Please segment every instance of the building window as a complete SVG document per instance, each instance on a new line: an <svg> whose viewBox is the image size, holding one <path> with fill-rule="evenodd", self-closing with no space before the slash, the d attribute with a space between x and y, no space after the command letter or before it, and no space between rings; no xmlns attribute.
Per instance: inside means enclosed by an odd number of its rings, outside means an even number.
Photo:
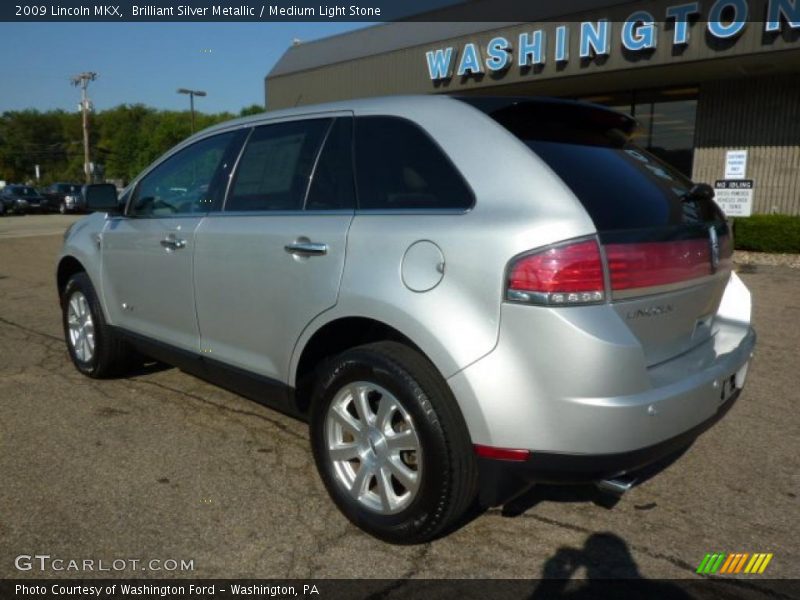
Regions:
<svg viewBox="0 0 800 600"><path fill-rule="evenodd" d="M691 178L693 159L696 111L698 90L694 87L652 91L638 91L580 98L583 100L605 105L616 110L630 114L636 118L640 126L632 138L636 143L670 164L687 176Z"/></svg>

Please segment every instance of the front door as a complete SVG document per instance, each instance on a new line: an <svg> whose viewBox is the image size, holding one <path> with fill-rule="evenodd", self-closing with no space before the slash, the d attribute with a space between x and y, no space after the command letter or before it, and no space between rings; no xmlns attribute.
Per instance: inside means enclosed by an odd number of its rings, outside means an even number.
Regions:
<svg viewBox="0 0 800 600"><path fill-rule="evenodd" d="M178 151L159 163L145 175L135 187L125 215L110 220L101 236L104 303L112 323L129 331L196 353L199 348L199 334L194 299L193 276L193 255L195 247L195 233L205 215L219 208L236 141L241 139L241 134L230 132L206 138Z"/></svg>

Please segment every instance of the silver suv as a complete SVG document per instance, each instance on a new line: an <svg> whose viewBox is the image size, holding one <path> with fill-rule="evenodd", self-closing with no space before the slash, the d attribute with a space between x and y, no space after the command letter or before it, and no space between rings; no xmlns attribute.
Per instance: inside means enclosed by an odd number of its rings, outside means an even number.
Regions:
<svg viewBox="0 0 800 600"><path fill-rule="evenodd" d="M742 388L756 337L750 326L750 294L731 268L732 236L708 186L696 185L630 141L636 121L603 107L558 100L428 96L371 99L272 112L220 125L193 136L151 165L118 197L112 186L90 186L85 197L90 209L106 211L83 218L68 231L56 271L66 340L74 366L90 377L117 375L141 355L168 363L307 421L318 471L334 502L352 522L373 535L397 544L423 542L451 530L473 506L499 504L532 482L599 482L611 489L624 490L640 468L681 451L728 410Z"/></svg>

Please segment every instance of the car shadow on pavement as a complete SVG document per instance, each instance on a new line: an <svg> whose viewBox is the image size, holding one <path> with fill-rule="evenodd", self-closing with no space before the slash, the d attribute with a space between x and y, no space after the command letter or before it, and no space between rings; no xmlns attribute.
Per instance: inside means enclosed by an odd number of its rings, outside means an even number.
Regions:
<svg viewBox="0 0 800 600"><path fill-rule="evenodd" d="M582 548L561 547L545 563L539 576L541 580L530 596L531 600L557 599L576 600L606 598L645 599L689 599L694 597L679 585L665 581L650 580L643 577L625 541L610 531L590 534ZM576 575L582 579L573 579Z"/></svg>

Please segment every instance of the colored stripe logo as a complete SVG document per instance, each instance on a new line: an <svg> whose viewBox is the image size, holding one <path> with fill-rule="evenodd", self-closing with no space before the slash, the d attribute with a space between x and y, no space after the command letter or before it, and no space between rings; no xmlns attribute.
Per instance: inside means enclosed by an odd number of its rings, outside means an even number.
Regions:
<svg viewBox="0 0 800 600"><path fill-rule="evenodd" d="M696 570L697 574L762 574L773 557L773 553L707 553Z"/></svg>

